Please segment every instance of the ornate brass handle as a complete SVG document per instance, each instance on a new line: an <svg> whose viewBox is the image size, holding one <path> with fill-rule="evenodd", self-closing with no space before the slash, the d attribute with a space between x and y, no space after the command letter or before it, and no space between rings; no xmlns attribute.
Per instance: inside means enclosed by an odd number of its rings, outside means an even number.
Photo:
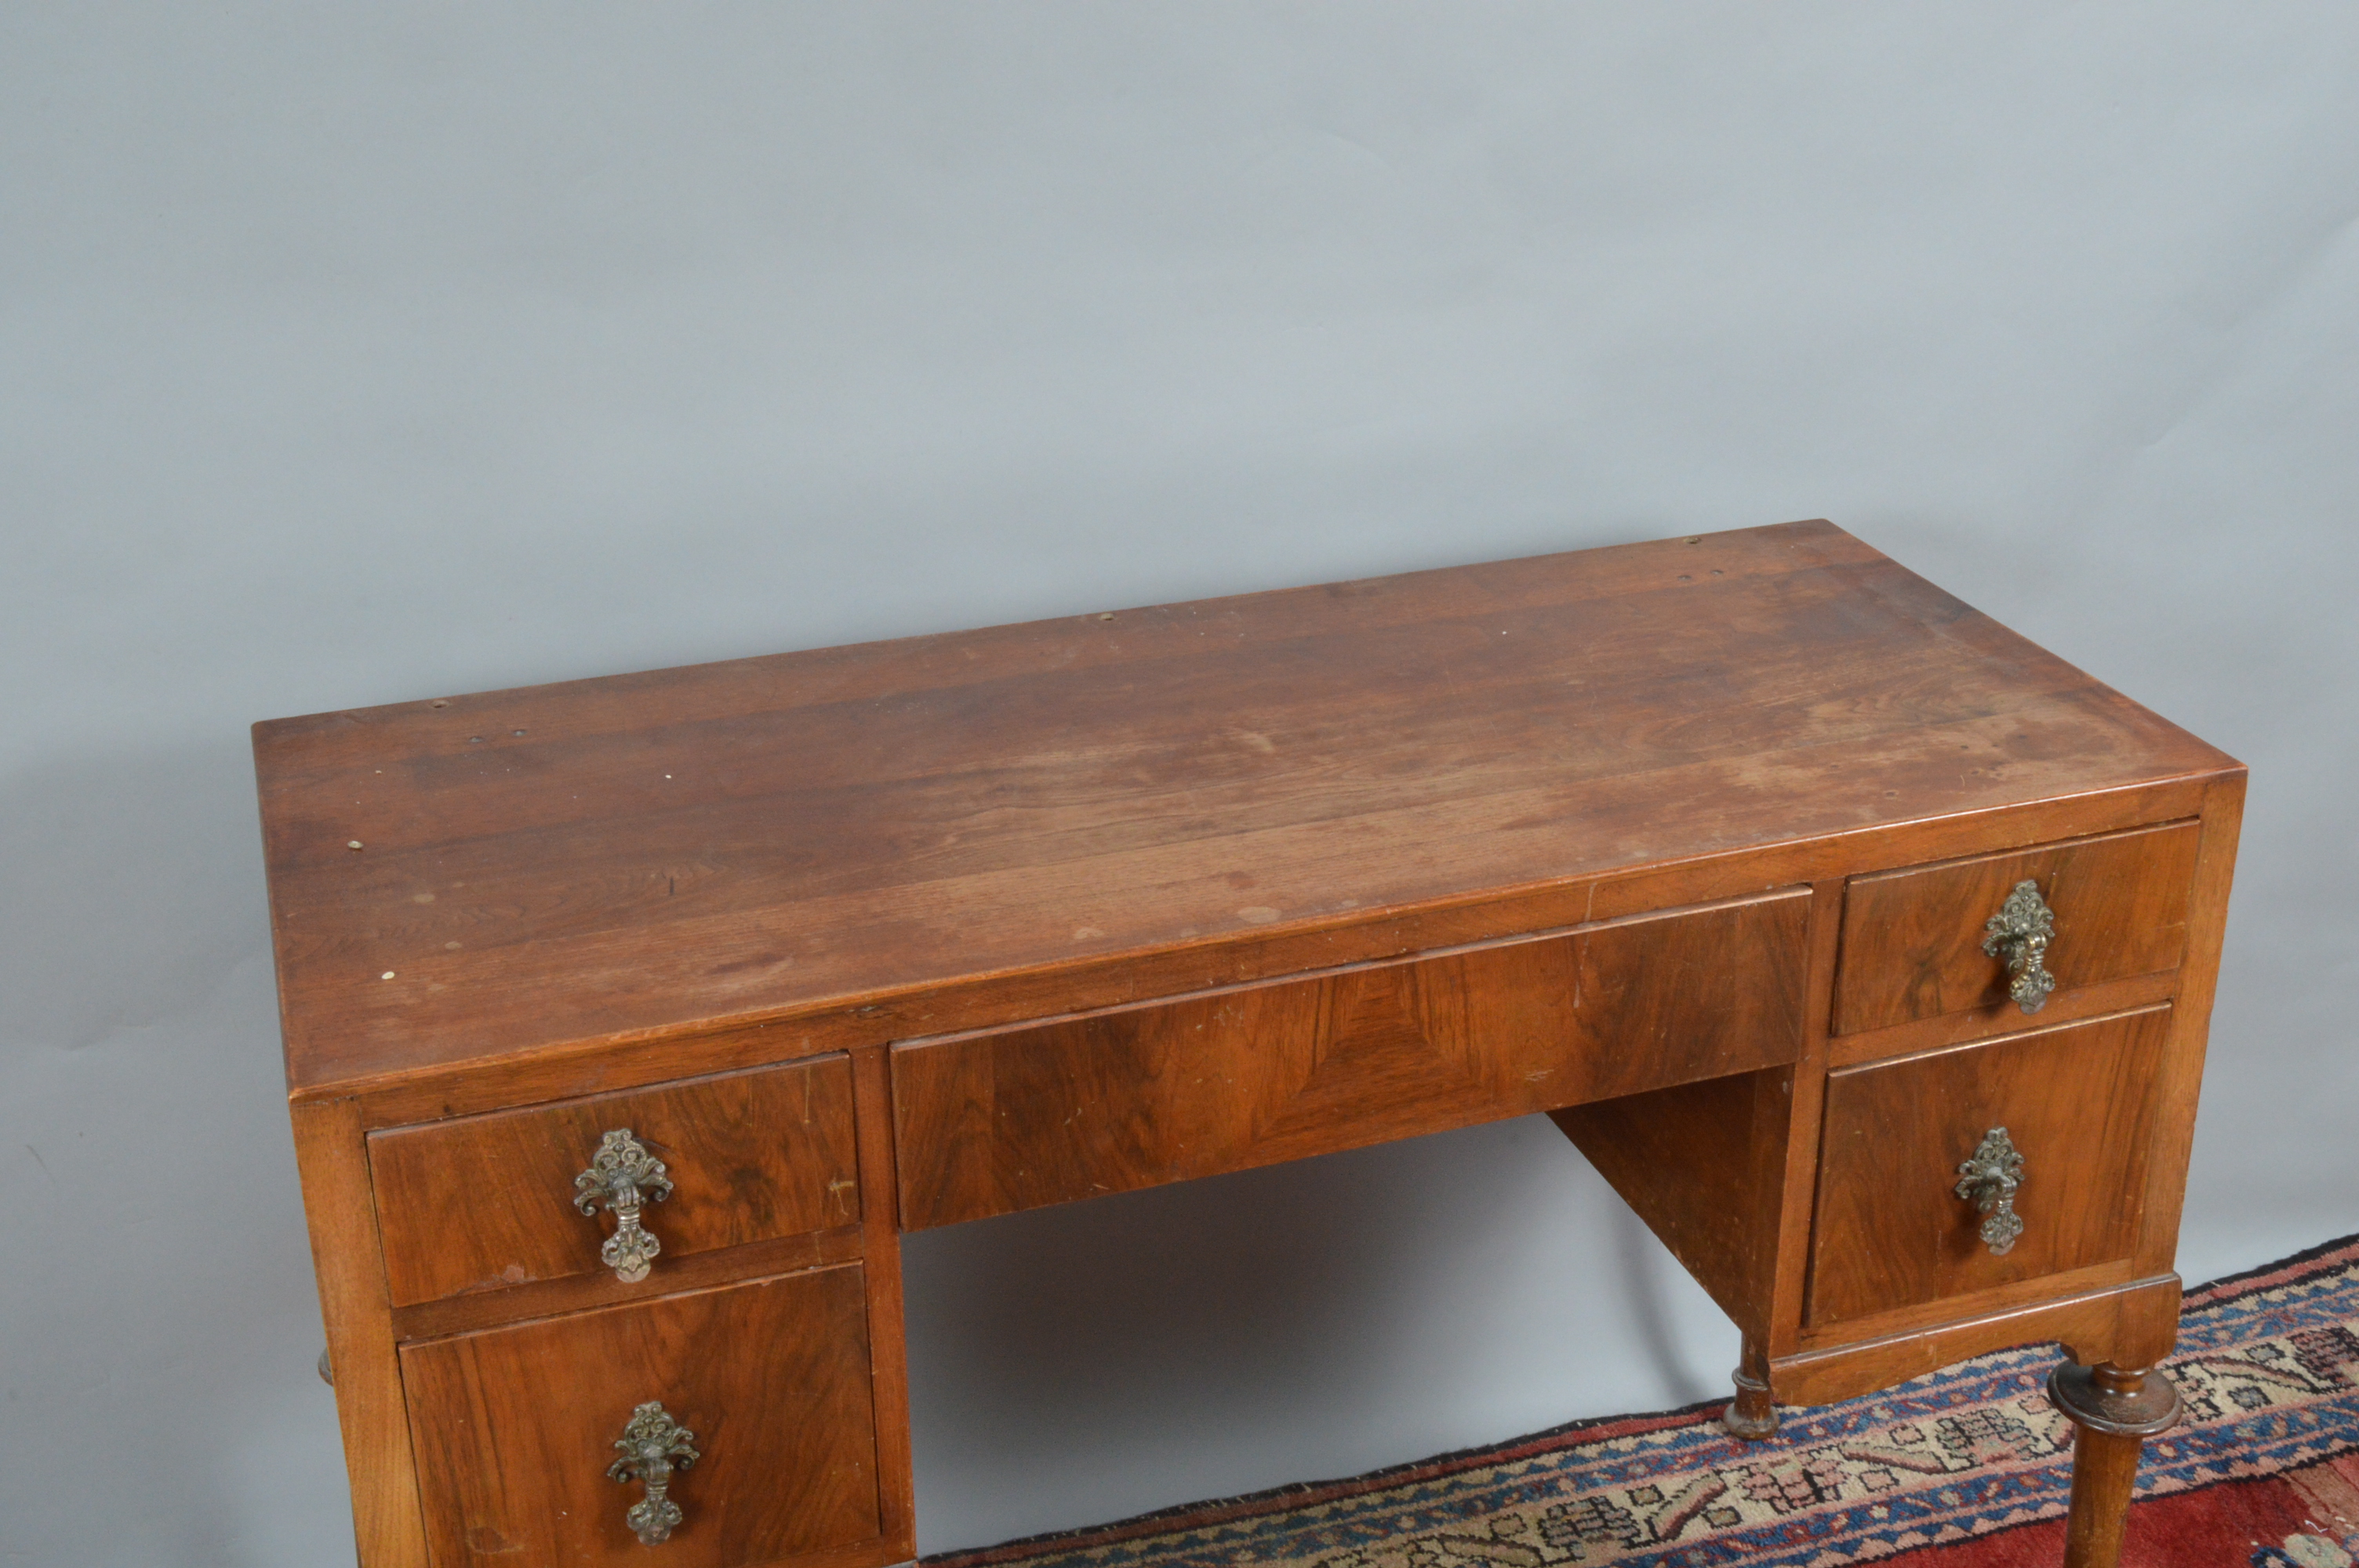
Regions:
<svg viewBox="0 0 2359 1568"><path fill-rule="evenodd" d="M695 1434L672 1419L658 1400L637 1404L621 1437L613 1444L621 1454L606 1470L610 1478L621 1483L643 1482L646 1496L627 1510L625 1519L644 1546L663 1544L684 1518L680 1507L668 1497L668 1487L674 1470L691 1468L701 1455L691 1444Z"/></svg>
<svg viewBox="0 0 2359 1568"><path fill-rule="evenodd" d="M2025 1014L2037 1013L2056 987L2056 979L2044 968L2044 956L2054 933L2054 913L2041 899L2036 881L2027 879L2017 883L2000 910L1987 921L1982 948L1986 955L2005 959L2010 979L2009 994Z"/></svg>
<svg viewBox="0 0 2359 1568"><path fill-rule="evenodd" d="M640 1226L640 1212L645 1200L663 1201L674 1190L664 1164L637 1141L630 1129L606 1130L590 1167L576 1176L575 1205L584 1216L594 1216L602 1205L616 1215L617 1229L602 1246L601 1258L625 1283L645 1280L660 1248L658 1238Z"/></svg>
<svg viewBox="0 0 2359 1568"><path fill-rule="evenodd" d="M2013 1145L2004 1127L1988 1130L1972 1157L1961 1164L1955 1193L1959 1198L1973 1203L1984 1217L1978 1233L1994 1255L2006 1255L2024 1231L2024 1222L2013 1208L2013 1200L2025 1176L2024 1160Z"/></svg>

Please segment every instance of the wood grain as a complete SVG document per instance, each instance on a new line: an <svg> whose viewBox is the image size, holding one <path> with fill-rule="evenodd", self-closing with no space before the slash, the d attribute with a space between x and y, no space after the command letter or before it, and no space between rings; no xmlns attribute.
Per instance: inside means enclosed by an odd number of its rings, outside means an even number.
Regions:
<svg viewBox="0 0 2359 1568"><path fill-rule="evenodd" d="M2104 1433L2083 1428L2075 1432L2071 1485L2063 1568L2119 1568L2127 1510L2132 1500L2136 1474L2144 1444L2143 1438Z"/></svg>
<svg viewBox="0 0 2359 1568"><path fill-rule="evenodd" d="M1720 1077L1552 1111L1551 1118L1747 1337L1763 1340L1769 1330L1793 1074L1789 1066Z"/></svg>
<svg viewBox="0 0 2359 1568"><path fill-rule="evenodd" d="M2216 988L2246 784L2242 773L2212 782L2206 791L2186 951L2169 1036L2157 1075L2158 1105L2154 1158L2148 1166L2138 1254L2141 1271L2158 1273L2172 1269L2208 1038L2208 1027ZM2120 1366L2155 1366L2171 1347L2168 1340L2158 1348L2114 1358ZM2169 1325L2175 1340L2176 1317Z"/></svg>
<svg viewBox="0 0 2359 1568"><path fill-rule="evenodd" d="M408 1346L401 1353L435 1568L601 1564L637 1568L652 1560L624 1521L641 1489L606 1477L615 1442L638 1402L656 1400L693 1434L700 1459L670 1486L686 1519L660 1550L665 1568L750 1568L880 1537L864 1280L856 1263Z"/></svg>
<svg viewBox="0 0 2359 1568"><path fill-rule="evenodd" d="M905 1044L892 1054L902 1224L908 1230L1317 1154L1788 1061L1799 1046L1808 892L1798 890L1748 901L1585 927L1558 935L1103 1013L1032 1028Z"/></svg>
<svg viewBox="0 0 2359 1568"><path fill-rule="evenodd" d="M2178 972L2166 971L2059 990L2036 1016L2027 1017L2011 1000L1853 1034L1835 1036L1828 1042L1828 1065L1839 1067L1915 1055L2017 1031L2027 1023L2049 1027L2144 1008L2172 1000L2180 989Z"/></svg>
<svg viewBox="0 0 2359 1568"><path fill-rule="evenodd" d="M2177 1387L2152 1368L2104 1363L2095 1365L2060 1365L2052 1370L2047 1388L2049 1401L2074 1424L2074 1464L2064 1555L2065 1568L2118 1568L2137 1463L2145 1439L2174 1425L2184 1411Z"/></svg>
<svg viewBox="0 0 2359 1568"><path fill-rule="evenodd" d="M1970 1357L1994 1350L2060 1339L2076 1357L2090 1360L2111 1358L2118 1345L2147 1341L2157 1314L2176 1311L2180 1283L2174 1275L2060 1293L1953 1321L1843 1345L1815 1347L1772 1361L1771 1378L1778 1402L1810 1405L1828 1403L1889 1387Z"/></svg>
<svg viewBox="0 0 2359 1568"><path fill-rule="evenodd" d="M440 1298L396 1308L391 1314L397 1340L440 1338L536 1318L551 1317L668 1294L708 1289L742 1281L861 1260L864 1255L864 1226L854 1226L772 1238L662 1260L661 1285L651 1288L655 1277L635 1283L623 1281L608 1270L532 1283Z"/></svg>
<svg viewBox="0 0 2359 1568"><path fill-rule="evenodd" d="M368 1127L379 1128L637 1086L888 1042L1033 1022L1048 1017L1568 928L1573 925L1841 879L1902 862L2025 847L2193 815L2201 808L2207 780L2180 779L1821 838L1714 852L1590 879L1529 885L1399 910L1350 913L1275 927L1264 937L1074 959L1038 970L979 974L944 987L873 996L826 1009L751 1023L726 1021L690 1031L643 1031L549 1046L493 1060L421 1064L352 1087Z"/></svg>
<svg viewBox="0 0 2359 1568"><path fill-rule="evenodd" d="M915 1511L898 1213L897 1206L889 1060L884 1047L870 1047L853 1059L862 1180L874 1197L864 1207L864 1231L872 1390L875 1422L878 1492L885 1563L904 1563L916 1558Z"/></svg>
<svg viewBox="0 0 2359 1568"><path fill-rule="evenodd" d="M1782 1121L1788 1136L1778 1179L1782 1195L1767 1336L1747 1337L1743 1351L1756 1379L1766 1379L1769 1358L1791 1352L1799 1334L1808 1286L1808 1242L1815 1208L1818 1152L1821 1142L1832 989L1845 887L1831 877L1812 883L1810 965L1802 1051L1794 1069L1791 1104L1781 1118L1766 1100L1757 1103L1756 1139L1768 1138L1770 1127Z"/></svg>
<svg viewBox="0 0 2359 1568"><path fill-rule="evenodd" d="M1810 1323L1821 1325L2116 1260L2126 1264L2136 1251L2156 1116L2155 1074L2170 1017L2164 1007L1832 1073L1828 1081L1809 1310ZM1977 1235L1980 1215L1955 1193L1960 1163L1973 1153L1988 1130L2004 1127L2026 1162L2016 1208L2026 1228L2008 1252L1995 1255Z"/></svg>
<svg viewBox="0 0 2359 1568"><path fill-rule="evenodd" d="M1970 1289L1857 1315L1828 1321L1805 1321L1796 1340L1797 1348L1807 1350L1926 1332L1947 1324L2013 1311L2043 1300L2064 1298L2116 1287L2142 1278L2131 1259L2118 1258Z"/></svg>
<svg viewBox="0 0 2359 1568"><path fill-rule="evenodd" d="M291 1087L310 1091L592 1042L779 1019L1191 944L1213 946L1650 865L2220 772L2228 760L1821 522L893 643L281 720L255 736Z"/></svg>
<svg viewBox="0 0 2359 1568"><path fill-rule="evenodd" d="M2119 1309L2110 1335L2082 1339L2060 1334L2067 1357L2085 1365L2109 1361L2117 1365L2155 1366L2173 1349L2180 1319L2181 1282L2175 1273L2163 1276L2148 1288L2118 1296Z"/></svg>
<svg viewBox="0 0 2359 1568"><path fill-rule="evenodd" d="M358 1110L349 1099L297 1105L292 1111L295 1142L349 1483L358 1560L367 1568L425 1568L428 1560L400 1372L397 1358Z"/></svg>
<svg viewBox="0 0 2359 1568"><path fill-rule="evenodd" d="M589 1165L604 1130L627 1129L665 1164L675 1189L668 1200L644 1205L642 1224L658 1237L662 1249L638 1292L651 1295L669 1289L668 1266L699 1252L857 1223L861 1213L850 1060L840 1056L370 1134L370 1160L392 1301L396 1305L600 1271L600 1247L614 1227L611 1215L583 1216L574 1206L576 1175Z"/></svg>
<svg viewBox="0 0 2359 1568"><path fill-rule="evenodd" d="M2056 930L2045 960L2062 994L2078 988L2174 969L2185 946L2189 898L2200 831L2190 821L2104 836L2029 851L1976 858L1854 879L1849 894L1836 1004L1837 1032L1848 1034L1975 1009L1995 1015L2008 999L2006 963L1983 952L1986 925L2019 881L2034 880L2055 914Z"/></svg>

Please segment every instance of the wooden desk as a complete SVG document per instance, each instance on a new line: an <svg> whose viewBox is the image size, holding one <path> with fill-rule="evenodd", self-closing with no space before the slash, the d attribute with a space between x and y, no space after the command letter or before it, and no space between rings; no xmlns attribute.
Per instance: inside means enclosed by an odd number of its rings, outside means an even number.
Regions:
<svg viewBox="0 0 2359 1568"><path fill-rule="evenodd" d="M2176 1331L2175 1234L2244 788L2242 766L1989 621L1823 521L1293 590L280 720L255 729L290 1098L364 1563L875 1567L909 1558L913 1539L897 1241L900 1232L1538 1111L1550 1113L1744 1331L1733 1431L1766 1437L1782 1402L1850 1397L1995 1346L2061 1338L2059 1399L2081 1423L2071 1561L2111 1563L2140 1442L2175 1406L2154 1365ZM638 1407L647 1452L608 1469Z"/></svg>

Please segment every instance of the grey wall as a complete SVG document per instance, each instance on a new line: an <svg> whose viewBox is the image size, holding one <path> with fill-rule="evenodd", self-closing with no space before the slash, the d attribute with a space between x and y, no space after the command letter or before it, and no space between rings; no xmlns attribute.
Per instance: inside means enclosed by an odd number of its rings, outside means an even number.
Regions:
<svg viewBox="0 0 2359 1568"><path fill-rule="evenodd" d="M2198 1279L2359 1227L2359 1089L2345 1022L2359 1007L2354 484L2359 476L2359 14L2343 5L1184 4L1163 5L8 6L0 30L0 1563L315 1565L345 1558L349 1523L283 1107L245 726L269 716L1823 514L2251 762L2255 780L2181 1255ZM1365 1465L1722 1389L1734 1337L1550 1129L1524 1123L914 1238L907 1250L923 1542L932 1550Z"/></svg>

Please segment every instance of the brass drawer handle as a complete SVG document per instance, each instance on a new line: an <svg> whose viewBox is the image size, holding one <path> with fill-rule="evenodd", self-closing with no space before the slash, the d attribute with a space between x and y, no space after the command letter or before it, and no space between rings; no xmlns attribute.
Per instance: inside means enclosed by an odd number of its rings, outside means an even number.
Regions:
<svg viewBox="0 0 2359 1568"><path fill-rule="evenodd" d="M664 1164L636 1141L630 1128L606 1130L590 1167L576 1176L575 1206L584 1216L594 1216L601 1206L612 1210L617 1217L617 1228L601 1248L601 1258L625 1283L645 1280L661 1247L658 1238L640 1225L640 1210L645 1200L663 1201L674 1189Z"/></svg>
<svg viewBox="0 0 2359 1568"><path fill-rule="evenodd" d="M1978 1233L1993 1255L2006 1255L2024 1231L2024 1223L2012 1206L2025 1176L2024 1160L2012 1143L2006 1128L1989 1129L1972 1157L1959 1166L1960 1179L1954 1192L1959 1198L1973 1203L1984 1217Z"/></svg>
<svg viewBox="0 0 2359 1568"><path fill-rule="evenodd" d="M1987 921L1982 948L1986 955L2005 959L2010 979L2009 994L2026 1014L2038 1012L2057 986L2056 979L2044 968L2044 956L2054 933L2054 913L2041 899L2036 881L2027 879L2017 883L2000 910Z"/></svg>
<svg viewBox="0 0 2359 1568"><path fill-rule="evenodd" d="M684 1518L680 1507L668 1497L668 1487L674 1470L691 1468L701 1455L691 1444L695 1434L671 1419L659 1400L637 1404L621 1437L613 1444L622 1454L606 1470L610 1479L627 1484L636 1480L644 1484L646 1496L627 1510L625 1519L644 1546L663 1544Z"/></svg>

